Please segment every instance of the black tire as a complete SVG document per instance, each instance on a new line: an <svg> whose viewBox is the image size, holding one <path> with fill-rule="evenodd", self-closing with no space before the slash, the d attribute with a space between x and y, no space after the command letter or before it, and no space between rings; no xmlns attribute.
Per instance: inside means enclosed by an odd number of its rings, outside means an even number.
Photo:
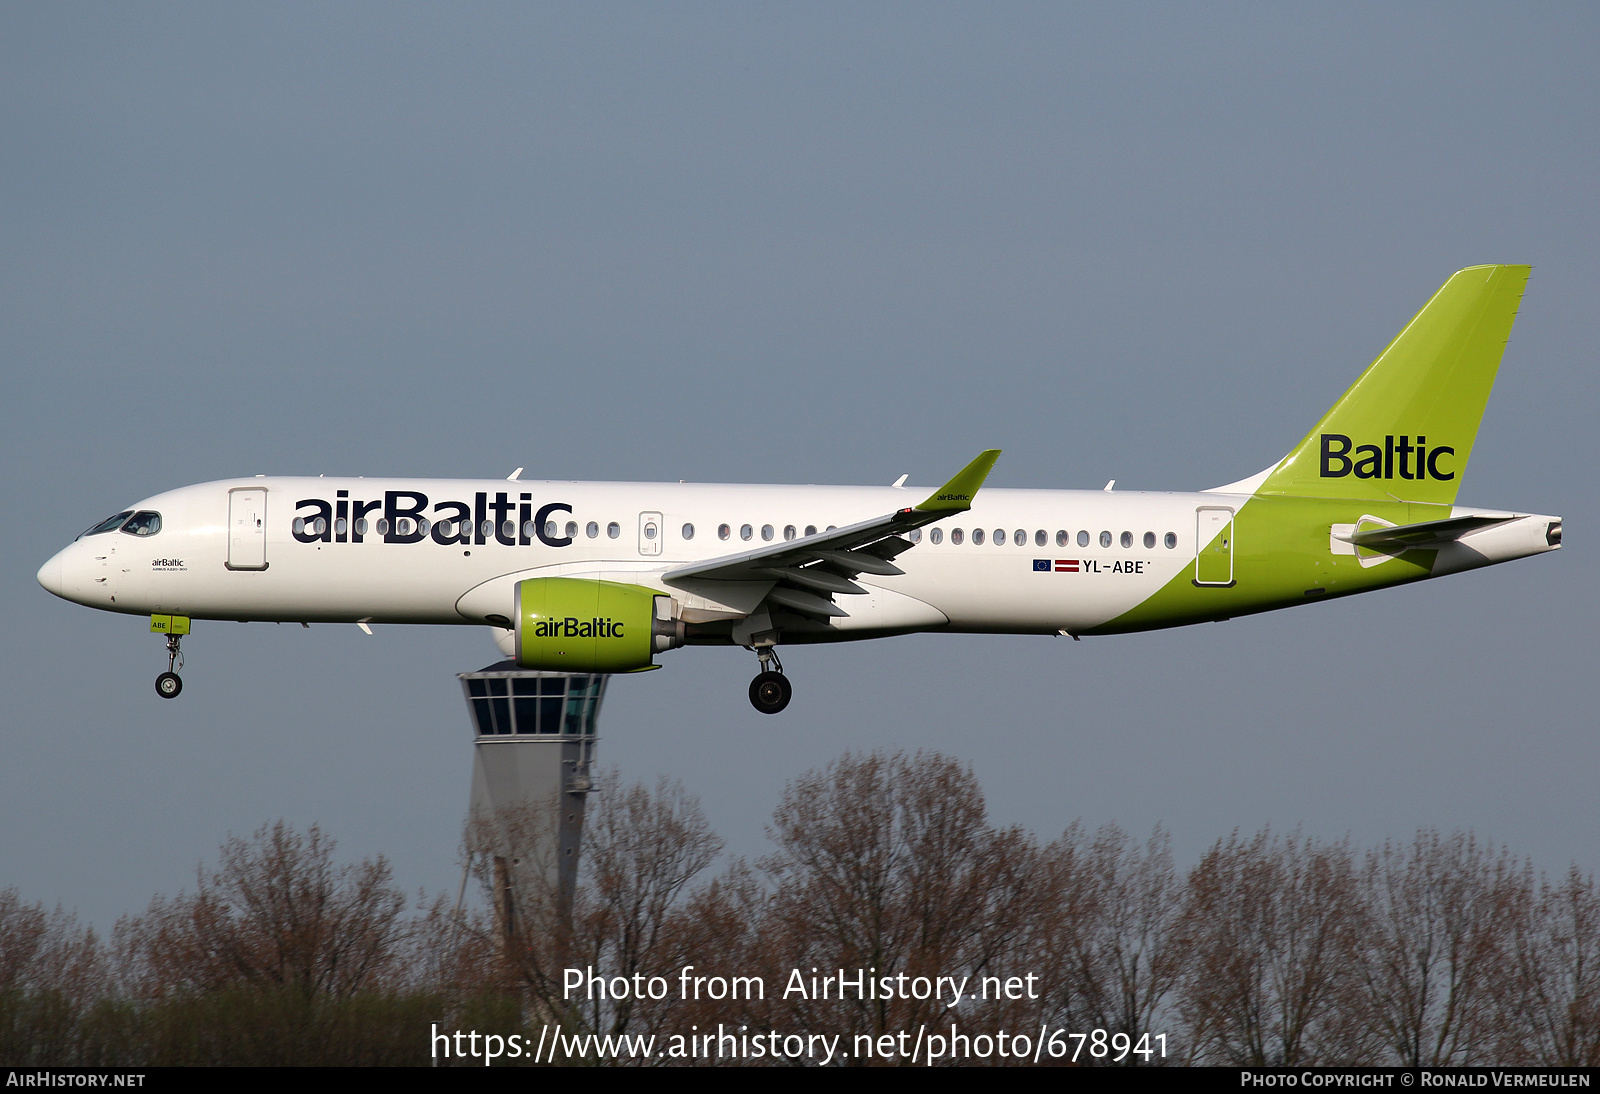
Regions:
<svg viewBox="0 0 1600 1094"><path fill-rule="evenodd" d="M175 672L163 672L156 678L155 687L158 695L164 699L172 699L177 697L181 692L183 686L181 679Z"/></svg>
<svg viewBox="0 0 1600 1094"><path fill-rule="evenodd" d="M792 686L784 675L777 672L767 671L759 674L752 680L749 690L749 698L756 710L764 714L776 714L784 710L792 697Z"/></svg>

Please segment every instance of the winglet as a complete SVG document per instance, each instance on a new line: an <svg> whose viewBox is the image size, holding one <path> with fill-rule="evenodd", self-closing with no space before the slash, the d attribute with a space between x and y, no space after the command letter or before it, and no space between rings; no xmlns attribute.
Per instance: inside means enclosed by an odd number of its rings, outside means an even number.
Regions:
<svg viewBox="0 0 1600 1094"><path fill-rule="evenodd" d="M924 512L958 512L970 509L973 498L987 477L1001 452L997 449L983 451L960 472L915 508Z"/></svg>

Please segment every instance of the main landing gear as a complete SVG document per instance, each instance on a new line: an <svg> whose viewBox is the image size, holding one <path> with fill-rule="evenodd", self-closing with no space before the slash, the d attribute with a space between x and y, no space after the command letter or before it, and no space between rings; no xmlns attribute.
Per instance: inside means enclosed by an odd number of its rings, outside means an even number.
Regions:
<svg viewBox="0 0 1600 1094"><path fill-rule="evenodd" d="M762 646L757 651L762 670L752 681L749 688L749 698L756 710L765 714L776 714L785 709L792 697L792 687L783 672L782 665L773 646Z"/></svg>
<svg viewBox="0 0 1600 1094"><path fill-rule="evenodd" d="M167 638L167 650L169 657L169 669L156 677L155 686L157 694L164 699L175 699L182 690L182 681L176 670L184 667L180 646L181 635L168 633Z"/></svg>

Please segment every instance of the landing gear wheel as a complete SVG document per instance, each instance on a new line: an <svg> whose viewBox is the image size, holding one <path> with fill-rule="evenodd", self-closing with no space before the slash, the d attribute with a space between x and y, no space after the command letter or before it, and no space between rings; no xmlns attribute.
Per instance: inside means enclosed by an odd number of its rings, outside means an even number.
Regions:
<svg viewBox="0 0 1600 1094"><path fill-rule="evenodd" d="M158 695L165 699L174 699L180 694L183 685L180 677L176 673L168 671L160 674L156 679L155 686Z"/></svg>
<svg viewBox="0 0 1600 1094"><path fill-rule="evenodd" d="M773 671L760 672L752 681L749 690L749 698L755 709L764 714L776 714L785 709L792 697L792 686L782 673Z"/></svg>

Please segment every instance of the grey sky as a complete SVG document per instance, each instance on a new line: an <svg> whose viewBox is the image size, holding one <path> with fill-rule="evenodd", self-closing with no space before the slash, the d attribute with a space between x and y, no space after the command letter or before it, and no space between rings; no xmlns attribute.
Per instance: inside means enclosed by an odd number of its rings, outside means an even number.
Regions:
<svg viewBox="0 0 1600 1094"><path fill-rule="evenodd" d="M974 764L996 818L1052 834L1074 819L1171 828L1184 861L1237 825L1377 841L1425 826L1470 827L1555 869L1600 866L1594 573L1588 543L1600 503L1591 456L1596 399L1600 13L1591 5L892 5L28 5L0 7L0 490L12 524L0 577L7 718L0 746L0 883L103 924L187 883L224 837L278 818L324 825L348 856L387 853L406 887L451 888L471 755L455 673L494 659L488 637L473 630L196 624L180 701L154 696L162 642L143 623L56 601L33 582L38 565L84 527L131 501L182 484L258 472L575 478L930 484L988 445L1005 449L992 485L1141 489L1206 487L1254 473L1286 452L1453 269L1485 261L1536 266L1460 499L1565 516L1568 546L1553 556L1302 610L1152 635L1086 640L926 636L788 654L798 697L780 718L755 715L743 694L755 660L744 651L684 650L610 689L600 758L630 777L680 777L735 851L751 855L785 781L852 748L939 748Z"/></svg>

